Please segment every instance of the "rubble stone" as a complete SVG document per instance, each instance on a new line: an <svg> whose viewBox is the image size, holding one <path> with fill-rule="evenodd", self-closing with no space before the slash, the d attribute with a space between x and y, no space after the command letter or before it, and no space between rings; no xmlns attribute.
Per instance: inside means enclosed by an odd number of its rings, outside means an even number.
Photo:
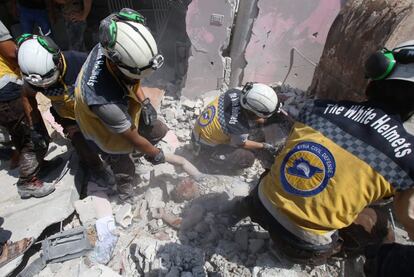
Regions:
<svg viewBox="0 0 414 277"><path fill-rule="evenodd" d="M176 172L174 166L168 163L162 163L164 164L159 164L154 166L153 173L154 178L158 178L164 175L171 176L176 176Z"/></svg>
<svg viewBox="0 0 414 277"><path fill-rule="evenodd" d="M95 210L94 208L93 210L93 201L91 196L88 196L83 199L75 201L74 204L75 209L79 216L80 221L81 221L84 226L89 226L94 225L95 221L97 220L97 216Z"/></svg>
<svg viewBox="0 0 414 277"><path fill-rule="evenodd" d="M235 241L239 246L242 250L247 250L249 245L248 236L248 231L245 229L240 229L242 230L238 230L235 235Z"/></svg>
<svg viewBox="0 0 414 277"><path fill-rule="evenodd" d="M151 208L162 208L166 205L165 204L163 201L163 192L161 188L157 187L153 188L151 188L146 191L144 196L146 201L148 202L148 207Z"/></svg>
<svg viewBox="0 0 414 277"><path fill-rule="evenodd" d="M131 210L132 208L130 204L125 204L117 211L115 216L115 220L117 224L124 228L127 228L132 222L133 215Z"/></svg>
<svg viewBox="0 0 414 277"><path fill-rule="evenodd" d="M264 245L264 240L260 239L249 239L249 251L252 253L257 253Z"/></svg>

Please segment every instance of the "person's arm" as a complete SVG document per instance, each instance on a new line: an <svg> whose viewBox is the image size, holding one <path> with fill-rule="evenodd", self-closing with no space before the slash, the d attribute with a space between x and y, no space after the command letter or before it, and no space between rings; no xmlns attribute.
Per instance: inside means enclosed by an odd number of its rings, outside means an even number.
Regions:
<svg viewBox="0 0 414 277"><path fill-rule="evenodd" d="M395 212L397 219L404 227L407 232L410 239L414 241L414 188L412 188L407 190L396 193L394 197L394 204Z"/></svg>
<svg viewBox="0 0 414 277"><path fill-rule="evenodd" d="M242 148L250 150L257 150L262 149L264 148L264 144L262 143L257 142L249 140L246 140L244 144L241 145Z"/></svg>
<svg viewBox="0 0 414 277"><path fill-rule="evenodd" d="M35 97L36 96L36 92L32 90L28 87L25 84L22 89L22 94L21 96L23 108L29 125L31 127L35 126L37 124L41 123L42 118L41 117L40 110L39 112L37 101Z"/></svg>
<svg viewBox="0 0 414 277"><path fill-rule="evenodd" d="M128 109L126 105L120 104L106 104L104 105L97 105L91 106L91 109L100 119L111 132L119 134L127 140L139 151L149 156L150 157L155 158L161 151L155 147L146 139L139 134L137 129L132 123L131 117L128 113Z"/></svg>
<svg viewBox="0 0 414 277"><path fill-rule="evenodd" d="M155 147L146 139L140 135L139 134L137 129L131 127L131 128L121 133L122 136L132 144L133 144L136 149L140 152L145 154L153 158L154 158L160 153L160 149L159 149Z"/></svg>
<svg viewBox="0 0 414 277"><path fill-rule="evenodd" d="M0 56L1 56L6 60L8 64L15 68L19 67L18 66L17 59L17 49L16 45L13 40L9 39L10 40L1 41L0 44Z"/></svg>
<svg viewBox="0 0 414 277"><path fill-rule="evenodd" d="M80 21L86 21L87 18L91 10L92 4L92 0L83 0L83 11L77 12L78 13L73 13L71 17L71 20L75 22Z"/></svg>

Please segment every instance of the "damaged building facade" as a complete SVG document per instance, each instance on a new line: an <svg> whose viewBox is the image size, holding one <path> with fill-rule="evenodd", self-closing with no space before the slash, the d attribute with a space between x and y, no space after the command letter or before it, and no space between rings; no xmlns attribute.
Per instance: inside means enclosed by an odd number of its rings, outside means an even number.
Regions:
<svg viewBox="0 0 414 277"><path fill-rule="evenodd" d="M194 99L200 96L203 92L237 86L249 81L268 83L283 81L289 72L286 84L306 90L311 83L316 63L319 61L329 29L344 2L343 0L293 1L271 0L213 0L209 1L195 0L183 0L181 1L167 1L166 10L147 12L150 27L155 31L162 52L166 58L166 63L163 69L152 76L148 83L166 90L167 95L180 95ZM295 49L292 57L291 49ZM291 62L292 67L289 73Z"/></svg>

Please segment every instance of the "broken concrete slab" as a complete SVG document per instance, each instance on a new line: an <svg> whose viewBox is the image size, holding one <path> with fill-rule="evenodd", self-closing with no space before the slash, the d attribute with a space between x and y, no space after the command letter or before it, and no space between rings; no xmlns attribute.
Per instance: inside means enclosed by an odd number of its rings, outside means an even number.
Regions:
<svg viewBox="0 0 414 277"><path fill-rule="evenodd" d="M78 160L76 155L72 155L72 151L61 156L66 162L54 170L48 177L47 181L53 182L54 180L58 180L55 191L49 195L43 198L33 198L22 200L17 193L15 185L17 178L5 170L0 170L0 176L3 192L0 196L0 209L2 212L1 217L5 220L1 227L6 231L10 231L11 235L10 240L15 241L28 237L38 238L43 231L47 227L55 223L62 221L70 216L74 211L74 202L79 199L79 193L82 181L81 175L81 171L78 171ZM18 266L21 260L15 260L9 263L9 268L12 270ZM1 276L9 274L1 271ZM46 157L50 159L54 157Z"/></svg>
<svg viewBox="0 0 414 277"><path fill-rule="evenodd" d="M130 225L131 225L133 217L131 205L127 203L121 207L120 208L116 213L115 216L115 220L117 224L124 228L126 228Z"/></svg>
<svg viewBox="0 0 414 277"><path fill-rule="evenodd" d="M75 201L74 204L75 209L79 216L81 222L82 222L83 226L91 226L95 224L95 222L98 218L94 208L93 207L93 200L91 196L88 196L83 199Z"/></svg>
<svg viewBox="0 0 414 277"><path fill-rule="evenodd" d="M153 188L151 188L146 191L144 195L145 200L148 202L148 208L162 208L166 205L165 204L163 201L163 192L161 188L157 187Z"/></svg>
<svg viewBox="0 0 414 277"><path fill-rule="evenodd" d="M188 67L185 87L184 87L181 94L191 99L196 98L201 93L213 89L221 89L224 79L224 61L221 51L227 48L229 43L235 10L237 4L235 0L217 0L203 1L197 0L191 2L189 6L186 19L187 33L191 41L191 55L188 60Z"/></svg>

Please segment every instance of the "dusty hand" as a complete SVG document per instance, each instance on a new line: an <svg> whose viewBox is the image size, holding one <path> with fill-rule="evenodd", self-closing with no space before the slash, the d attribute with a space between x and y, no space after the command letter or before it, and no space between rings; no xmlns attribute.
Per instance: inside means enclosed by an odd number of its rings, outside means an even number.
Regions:
<svg viewBox="0 0 414 277"><path fill-rule="evenodd" d="M146 155L144 156L146 160L153 164L154 165L160 164L165 162L165 156L163 151L161 150L163 149L158 149L161 151L154 157L153 157Z"/></svg>

